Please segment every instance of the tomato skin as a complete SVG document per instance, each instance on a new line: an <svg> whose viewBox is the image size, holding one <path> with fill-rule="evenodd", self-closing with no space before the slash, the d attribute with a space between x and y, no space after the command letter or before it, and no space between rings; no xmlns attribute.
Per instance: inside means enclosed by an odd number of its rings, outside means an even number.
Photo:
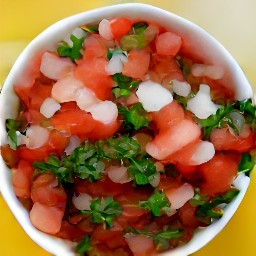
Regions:
<svg viewBox="0 0 256 256"><path fill-rule="evenodd" d="M12 178L12 182L14 190L15 193L17 197L26 198L30 198L31 192L31 184L33 173L33 169L31 164L23 160L20 160L17 168L13 169Z"/></svg>
<svg viewBox="0 0 256 256"><path fill-rule="evenodd" d="M95 122L91 115L84 111L79 109L69 109L71 110L60 111L54 115L51 119L51 123L55 128L56 130L60 131L65 132L67 136L76 135L80 136L84 136L91 132L95 126Z"/></svg>
<svg viewBox="0 0 256 256"><path fill-rule="evenodd" d="M68 145L69 143L69 139L62 133L56 130L52 130L50 133L49 143L48 141L49 146L53 148L56 153L60 156L61 156Z"/></svg>
<svg viewBox="0 0 256 256"><path fill-rule="evenodd" d="M196 214L197 208L193 206L188 202L186 204L182 206L179 210L179 216L183 225L187 227L191 227L195 228L199 227L200 224L197 218L196 219Z"/></svg>
<svg viewBox="0 0 256 256"><path fill-rule="evenodd" d="M11 149L9 145L4 145L0 147L0 153L5 163L9 168L14 168L12 167L16 166L19 160L18 155L16 150Z"/></svg>
<svg viewBox="0 0 256 256"><path fill-rule="evenodd" d="M230 187L237 174L238 165L240 160L240 156L232 152L231 153L227 152L216 152L215 156L209 161L197 167L202 176L203 180L200 186L201 192L203 194L207 194L212 196L226 192Z"/></svg>
<svg viewBox="0 0 256 256"><path fill-rule="evenodd" d="M54 234L58 233L61 227L62 219L64 215L64 208L62 208L54 206L50 207L51 206L46 206L37 202L35 202L30 212L30 219L32 224L39 230L49 234Z"/></svg>
<svg viewBox="0 0 256 256"><path fill-rule="evenodd" d="M31 197L33 201L33 202L37 202L46 206L54 206L65 207L67 198L66 193L64 189L61 185L58 185L58 180L56 176L54 174L50 173L46 173L39 175L33 182L31 190Z"/></svg>
<svg viewBox="0 0 256 256"><path fill-rule="evenodd" d="M144 48L146 49L133 49L129 52L128 56L128 60L125 64L124 62L123 71L123 75L137 79L141 79L144 77L148 70L150 61L150 53L148 48Z"/></svg>
<svg viewBox="0 0 256 256"><path fill-rule="evenodd" d="M78 228L80 227L71 224L67 221L62 221L60 230L59 231L56 235L58 237L63 239L67 239L72 240L82 237L84 234L85 236L85 232L80 229Z"/></svg>
<svg viewBox="0 0 256 256"><path fill-rule="evenodd" d="M210 139L214 146L216 150L234 150L241 153L246 152L254 148L254 144L256 139L256 136L254 132L251 132L249 136L245 138L231 134L228 128L226 127L220 129L214 128L210 136Z"/></svg>
<svg viewBox="0 0 256 256"><path fill-rule="evenodd" d="M17 152L17 156L18 154L19 159L23 159L31 163L35 162L36 161L42 161L48 156L49 152L49 146L45 146L35 149L30 149L25 146L21 146L16 150Z"/></svg>
<svg viewBox="0 0 256 256"><path fill-rule="evenodd" d="M133 24L130 20L126 18L120 17L121 18L111 19L110 21L110 25L111 31L113 35L114 39L118 41L131 30Z"/></svg>

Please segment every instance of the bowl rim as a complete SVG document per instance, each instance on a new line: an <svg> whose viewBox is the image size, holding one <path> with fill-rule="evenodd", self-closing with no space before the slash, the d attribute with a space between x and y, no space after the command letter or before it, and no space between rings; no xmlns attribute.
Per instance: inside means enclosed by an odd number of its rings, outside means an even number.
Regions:
<svg viewBox="0 0 256 256"><path fill-rule="evenodd" d="M231 71L234 71L234 79L245 84L245 88L236 87L238 99L249 98L253 97L252 89L249 83L241 69L229 52L213 37L205 30L192 22L175 14L152 5L140 3L125 3L107 6L86 11L67 17L56 22L44 30L36 37L32 40L18 57L4 83L0 97L0 131L1 137L0 145L5 144L6 140L5 124L4 123L6 118L14 118L15 110L9 113L4 110L7 102L11 102L13 105L17 105L18 98L13 93L12 86L15 80L23 71L20 67L26 63L36 51L49 49L45 44L45 38L49 38L58 34L54 41L59 41L60 34L65 30L71 33L72 29L82 24L81 20L96 20L100 21L101 19L115 16L125 16L124 13L130 11L134 17L139 14L143 13L144 17L147 12L151 14L150 19L169 21L179 25L183 29L197 31L197 36L200 35L223 54L225 60ZM63 240L50 236L39 231L33 227L29 220L28 213L18 200L10 186L10 174L9 170L5 165L1 156L0 161L0 168L5 171L0 172L0 190L4 198L15 217L30 238L46 250L57 255L73 255L72 250L75 244L63 242ZM250 178L244 175L239 175L237 184L241 191L237 198L227 206L226 210L222 218L205 229L198 230L190 242L182 246L160 254L166 256L184 256L192 253L200 249L217 235L226 225L232 217L242 200L249 185ZM195 244L198 239L202 242Z"/></svg>

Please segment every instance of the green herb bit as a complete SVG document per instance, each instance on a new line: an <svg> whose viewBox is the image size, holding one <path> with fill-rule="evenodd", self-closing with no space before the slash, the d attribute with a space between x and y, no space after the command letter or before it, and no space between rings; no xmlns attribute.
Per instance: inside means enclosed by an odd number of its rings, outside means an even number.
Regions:
<svg viewBox="0 0 256 256"><path fill-rule="evenodd" d="M76 252L80 255L82 256L83 255L87 252L91 250L92 249L94 248L92 247L90 239L91 239L89 235L85 235L79 243L77 244L76 248Z"/></svg>
<svg viewBox="0 0 256 256"><path fill-rule="evenodd" d="M113 56L123 54L125 56L127 56L127 52L123 51L121 48L117 48L113 49L109 48L107 53L107 57L109 61Z"/></svg>
<svg viewBox="0 0 256 256"><path fill-rule="evenodd" d="M213 219L217 219L221 218L224 212L220 207L217 207L221 204L228 204L234 200L239 193L239 190L234 188L232 188L229 190L223 195L218 196L208 202L202 203L199 207L196 214L200 221L210 224L211 220Z"/></svg>
<svg viewBox="0 0 256 256"><path fill-rule="evenodd" d="M151 195L147 201L141 201L139 206L149 211L151 211L154 216L161 216L163 212L164 213L168 215L170 214L170 203L166 196L163 192L160 192L156 189L152 195Z"/></svg>
<svg viewBox="0 0 256 256"><path fill-rule="evenodd" d="M247 99L243 101L237 101L237 102L227 106L221 106L216 112L216 113L208 117L207 119L203 119L199 121L204 131L204 137L208 139L211 133L214 128L221 128L226 125L229 125L234 131L238 135L241 130L241 128L235 121L232 117L232 113L237 112L241 113L245 118L245 122L250 125L253 130L256 126L256 107L252 105L252 103L251 99Z"/></svg>
<svg viewBox="0 0 256 256"><path fill-rule="evenodd" d="M144 154L138 159L129 158L131 162L128 168L129 175L135 180L136 184L141 185L145 185L149 183L153 180L156 174L156 168L153 159L146 154Z"/></svg>
<svg viewBox="0 0 256 256"><path fill-rule="evenodd" d="M195 96L194 92L190 92L188 96L187 97L183 97L178 95L174 93L174 99L183 106L184 109L187 110L187 102L192 98Z"/></svg>
<svg viewBox="0 0 256 256"><path fill-rule="evenodd" d="M16 150L18 146L17 147L18 141L16 130L10 129L12 130L9 130L7 134L8 138L8 141L11 149Z"/></svg>
<svg viewBox="0 0 256 256"><path fill-rule="evenodd" d="M67 162L64 159L60 160L59 160L57 156L51 155L50 155L47 162L34 162L33 164L34 168L40 171L40 173L44 173L48 171L50 171L57 176L61 184L63 182L71 183L73 182L72 171L72 169L67 166Z"/></svg>
<svg viewBox="0 0 256 256"><path fill-rule="evenodd" d="M123 74L119 73L113 75L113 80L115 81L116 85L112 90L113 95L114 93L115 98L119 98L123 96L126 97L128 97L129 96L131 91L135 89L139 84L141 82L133 80L131 77L124 76Z"/></svg>
<svg viewBox="0 0 256 256"><path fill-rule="evenodd" d="M98 31L98 25L83 25L79 27L81 28L81 29L88 33L97 33Z"/></svg>
<svg viewBox="0 0 256 256"><path fill-rule="evenodd" d="M253 157L249 154L247 153L243 153L238 168L238 174L245 173L249 176L250 173L254 167L256 163L256 156L254 157Z"/></svg>
<svg viewBox="0 0 256 256"><path fill-rule="evenodd" d="M140 34L145 33L143 32L147 29L148 25L148 24L143 22L139 22L134 24L132 29L133 29L134 34Z"/></svg>
<svg viewBox="0 0 256 256"><path fill-rule="evenodd" d="M73 42L73 46L71 48L66 42L62 42L57 49L58 54L62 57L67 57L71 58L74 62L78 59L82 57L82 53L81 52L83 44L85 38L84 37L80 38L78 38L72 34L70 37L71 41Z"/></svg>
<svg viewBox="0 0 256 256"><path fill-rule="evenodd" d="M143 230L136 230L135 228L131 227L126 228L124 231L124 235L127 234L144 235L153 239L155 245L157 250L160 251L168 249L170 246L169 241L172 239L178 238L184 235L184 231L175 227L169 226L164 226L164 228L163 230L156 233L151 232Z"/></svg>
<svg viewBox="0 0 256 256"><path fill-rule="evenodd" d="M135 104L129 109L127 107L123 106L119 106L118 110L120 111L118 112L124 116L124 124L125 128L138 130L142 128L142 127L146 127L149 125L150 119L147 112L145 110L140 102L139 102Z"/></svg>
<svg viewBox="0 0 256 256"><path fill-rule="evenodd" d="M120 215L121 215L122 211L122 209L119 203L115 201L112 197L104 197L106 198L92 200L90 206L91 210L85 211L80 211L82 214L89 215L93 223L100 224L104 223L106 224L106 228L110 228L112 226L114 219Z"/></svg>
<svg viewBox="0 0 256 256"><path fill-rule="evenodd" d="M125 158L133 158L137 156L140 153L141 149L139 143L134 139L126 135L122 135L124 136L116 137L112 137L106 140L101 140L96 143L100 155L104 158L114 160L122 160Z"/></svg>

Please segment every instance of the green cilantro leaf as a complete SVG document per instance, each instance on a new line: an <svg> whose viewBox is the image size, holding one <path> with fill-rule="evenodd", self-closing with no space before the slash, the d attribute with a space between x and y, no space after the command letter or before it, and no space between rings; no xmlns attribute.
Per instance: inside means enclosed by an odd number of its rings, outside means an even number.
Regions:
<svg viewBox="0 0 256 256"><path fill-rule="evenodd" d="M212 219L214 218L216 219L221 218L224 212L219 206L221 204L228 204L235 199L235 197L239 194L239 190L234 188L232 188L229 190L223 195L218 196L207 202L202 202L204 201L200 199L198 202L199 207L196 213L196 214L200 221L207 223L205 224L210 224ZM196 200L194 200L192 205L196 205Z"/></svg>
<svg viewBox="0 0 256 256"><path fill-rule="evenodd" d="M128 234L141 235L141 234L146 236L152 238L156 247L157 250L160 251L170 248L170 246L169 241L172 239L178 238L184 235L184 231L175 227L169 226L164 226L163 230L156 233L151 232L144 230L138 230L132 227L127 227L124 231L124 235Z"/></svg>
<svg viewBox="0 0 256 256"><path fill-rule="evenodd" d="M94 247L92 247L90 239L91 239L89 235L85 235L82 239L77 245L76 247L76 251L79 255L83 255L88 251L89 251Z"/></svg>
<svg viewBox="0 0 256 256"><path fill-rule="evenodd" d="M82 57L82 53L81 52L83 44L85 38L84 37L80 38L75 37L77 36L71 35L70 38L73 43L73 45L71 48L66 42L62 42L58 47L57 50L58 54L62 57L68 57L70 58L75 62L77 58L78 59Z"/></svg>
<svg viewBox="0 0 256 256"><path fill-rule="evenodd" d="M17 139L18 141L17 137L16 130L10 129L12 130L9 130L7 134L8 138L8 141L11 149L16 150L17 148Z"/></svg>
<svg viewBox="0 0 256 256"><path fill-rule="evenodd" d="M109 228L112 226L114 219L120 215L121 215L122 211L122 209L118 202L117 202L111 197L104 197L106 198L92 200L90 206L91 210L85 211L80 211L82 214L89 215L93 223L100 224L105 223L107 228Z"/></svg>
<svg viewBox="0 0 256 256"><path fill-rule="evenodd" d="M127 107L123 106L119 106L118 110L120 111L118 112L124 116L124 124L125 128L138 130L149 125L150 120L148 114L145 110L140 102L139 102L135 104L129 109Z"/></svg>
<svg viewBox="0 0 256 256"><path fill-rule="evenodd" d="M168 215L170 212L170 203L165 194L166 193L160 192L156 189L152 195L151 195L147 201L140 201L140 207L153 212L151 213L155 216L161 216L163 212Z"/></svg>
<svg viewBox="0 0 256 256"><path fill-rule="evenodd" d="M140 157L139 159L135 159L131 158L129 160L131 161L129 166L128 169L129 175L135 180L136 184L141 185L145 185L149 183L154 179L156 172L156 168L154 162L155 161L146 154L145 154L141 156Z"/></svg>
<svg viewBox="0 0 256 256"><path fill-rule="evenodd" d="M253 158L250 154L247 153L243 153L238 168L238 174L245 173L246 173L248 176L254 167L256 163L256 157L254 160L254 156Z"/></svg>
<svg viewBox="0 0 256 256"><path fill-rule="evenodd" d="M121 97L122 96L127 97L129 96L131 91L135 89L139 84L141 82L133 80L131 77L124 76L122 73L117 73L113 75L113 79L116 85L112 90L112 92L114 95L116 99Z"/></svg>
<svg viewBox="0 0 256 256"><path fill-rule="evenodd" d="M97 33L98 31L98 25L90 24L92 25L83 25L79 27L85 31L85 32L90 33Z"/></svg>

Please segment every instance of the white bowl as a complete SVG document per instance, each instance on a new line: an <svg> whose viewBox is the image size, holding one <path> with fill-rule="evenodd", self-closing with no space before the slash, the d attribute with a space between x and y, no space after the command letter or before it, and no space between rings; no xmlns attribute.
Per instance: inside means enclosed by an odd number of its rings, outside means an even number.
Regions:
<svg viewBox="0 0 256 256"><path fill-rule="evenodd" d="M0 97L0 133L1 145L6 144L7 140L6 138L5 121L8 118L15 118L17 114L18 99L13 92L13 85L17 79L24 71L26 67L38 52L54 49L60 41L64 39L66 35L70 34L75 28L82 24L98 22L104 18L123 16L130 18L138 18L144 20L157 22L167 29L175 32L183 37L185 42L189 42L191 47L202 59L206 63L221 66L225 71L225 75L223 79L226 85L235 90L236 99L240 100L253 97L252 89L240 67L224 47L203 29L192 23L178 16L164 10L149 5L132 3L105 7L81 13L64 19L52 25L44 31L29 44L16 61L5 82ZM17 199L14 193L11 182L11 172L6 166L2 158L0 158L0 190L9 207L20 224L27 234L39 245L50 253L63 256L74 255L74 244L51 236L43 233L34 228L30 222L28 213ZM200 249L218 234L225 226L231 218L237 209L249 185L250 179L244 175L240 175L236 180L235 184L240 190L238 197L226 207L223 217L208 227L198 229L191 241L185 245L160 254L166 256L183 256L188 255Z"/></svg>

